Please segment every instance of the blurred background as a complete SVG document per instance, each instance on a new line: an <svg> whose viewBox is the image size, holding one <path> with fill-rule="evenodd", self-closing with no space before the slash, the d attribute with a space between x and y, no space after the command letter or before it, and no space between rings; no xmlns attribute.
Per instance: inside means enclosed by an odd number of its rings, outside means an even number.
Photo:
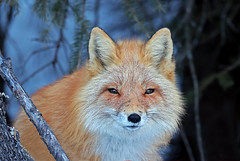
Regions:
<svg viewBox="0 0 240 161"><path fill-rule="evenodd" d="M13 64L13 69L19 80L29 95L35 92L42 87L49 84L81 67L88 58L87 47L90 32L93 27L97 26L101 28L115 40L129 38L149 39L154 32L163 27L168 27L171 31L174 44L174 53L177 67L178 85L185 98L187 115L183 118L181 130L174 135L169 147L160 152L165 160L196 161L240 160L240 4L239 0L111 0L0 0L0 49L5 57L10 57ZM1 78L0 83L0 90L6 92L10 97L8 101L8 117L10 125L16 117L19 106Z"/></svg>

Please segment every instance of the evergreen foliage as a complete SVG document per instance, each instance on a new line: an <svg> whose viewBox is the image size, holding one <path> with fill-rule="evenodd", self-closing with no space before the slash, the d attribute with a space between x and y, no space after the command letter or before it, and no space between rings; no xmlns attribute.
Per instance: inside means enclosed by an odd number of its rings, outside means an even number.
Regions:
<svg viewBox="0 0 240 161"><path fill-rule="evenodd" d="M52 1L50 0L36 0L34 4L34 9L40 18L42 18L47 25L47 29L43 30L41 38L41 41L47 42L46 38L47 38L49 33L52 28L57 28L63 33L65 26L66 19L70 17L71 16L74 18L75 22L75 28L74 41L71 45L71 59L69 63L69 71L71 72L80 67L86 59L87 55L87 47L89 36L90 29L89 28L89 22L86 18L85 16L86 8L86 1L84 0L79 1L59 0Z"/></svg>
<svg viewBox="0 0 240 161"><path fill-rule="evenodd" d="M76 17L76 24L74 42L72 46L72 56L70 64L70 72L71 72L77 68L78 68L85 62L88 57L87 51L88 47L88 43L90 28L90 24L89 20L87 20L85 16L86 8L86 1L84 0L82 1L76 2L73 9Z"/></svg>

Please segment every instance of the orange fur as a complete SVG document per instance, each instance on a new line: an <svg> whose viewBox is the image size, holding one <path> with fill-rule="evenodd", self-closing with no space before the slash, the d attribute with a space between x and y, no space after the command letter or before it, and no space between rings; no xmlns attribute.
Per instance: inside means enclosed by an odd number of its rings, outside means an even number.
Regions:
<svg viewBox="0 0 240 161"><path fill-rule="evenodd" d="M98 28L94 28L89 43L89 52L90 58L86 65L72 74L67 76L53 84L45 87L35 93L32 97L34 103L53 130L63 148L71 160L134 160L156 160L161 159L157 152L158 148L166 145L174 132L178 127L178 123L183 112L181 96L175 85L175 66L172 60L172 44L169 29L161 29L146 43L139 40L125 40L114 43L108 35ZM54 160L41 140L36 130L23 111L21 111L19 117L14 125L20 133L20 139L22 143L30 153L37 160ZM138 114L142 118L139 123L135 123L127 121L129 116L134 113ZM131 127L126 129L124 124L136 125L139 130L132 130ZM148 88L156 90L151 94L144 94ZM118 94L109 93L109 88L113 88L117 90ZM135 140L132 146L127 143ZM130 149L125 151L126 147ZM124 121L123 117L127 117Z"/></svg>

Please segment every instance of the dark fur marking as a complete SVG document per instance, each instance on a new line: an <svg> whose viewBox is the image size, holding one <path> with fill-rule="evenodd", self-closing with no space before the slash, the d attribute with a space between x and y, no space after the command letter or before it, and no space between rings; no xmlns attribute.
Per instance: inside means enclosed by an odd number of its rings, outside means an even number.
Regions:
<svg viewBox="0 0 240 161"><path fill-rule="evenodd" d="M99 62L104 69L106 65L105 63L104 63L102 59L102 55L100 49L98 48L100 48L98 44L96 38L94 41L95 50L94 50L96 58L97 58L97 62L98 60Z"/></svg>
<svg viewBox="0 0 240 161"><path fill-rule="evenodd" d="M169 46L168 41L164 41L162 45L163 45L163 49L164 50L160 51L159 55L155 61L157 64L157 66L159 66L162 60L165 59L166 55L167 57L167 50Z"/></svg>
<svg viewBox="0 0 240 161"><path fill-rule="evenodd" d="M120 110L123 106L127 106L126 107L130 106L130 104L131 100L129 100L125 102L120 105L118 109Z"/></svg>

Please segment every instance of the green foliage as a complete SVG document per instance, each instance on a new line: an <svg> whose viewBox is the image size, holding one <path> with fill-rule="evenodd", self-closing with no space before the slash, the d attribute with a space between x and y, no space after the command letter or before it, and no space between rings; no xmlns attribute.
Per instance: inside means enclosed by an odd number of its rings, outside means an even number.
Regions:
<svg viewBox="0 0 240 161"><path fill-rule="evenodd" d="M224 90L226 90L234 85L234 81L232 77L229 73L223 72L225 73L215 73L205 77L200 83L199 87L201 93L202 92L207 89L207 87L213 83L214 83L215 80L217 80L219 84L223 89Z"/></svg>
<svg viewBox="0 0 240 161"><path fill-rule="evenodd" d="M234 80L233 80L231 75L228 73L224 73L226 74L221 75L218 77L218 81L221 87L225 90L226 90L234 85Z"/></svg>
<svg viewBox="0 0 240 161"><path fill-rule="evenodd" d="M125 14L129 21L132 26L133 27L143 33L144 33L147 38L148 38L154 33L156 29L155 30L153 22L153 18L152 16L156 14L161 14L162 11L164 11L163 6L162 8L161 0L156 0L146 1L148 2L141 0L138 1L134 0L125 0L121 3L123 3L123 7L125 12ZM148 6L149 8L145 7ZM148 9L150 8L151 10Z"/></svg>
<svg viewBox="0 0 240 161"><path fill-rule="evenodd" d="M38 15L46 24L46 26L42 32L42 33L39 39L43 42L48 42L47 40L49 37L49 33L51 32L52 28L59 28L61 32L63 32L65 28L65 22L67 18L71 16L74 18L75 22L75 28L74 41L71 45L71 59L69 64L70 72L74 71L77 68L83 63L83 57L87 55L87 47L89 36L89 30L90 32L89 25L89 21L85 18L85 14L86 10L85 9L86 1L84 0L79 1L75 0L76 1L62 0L53 0L55 1L47 0L36 0L34 4L34 10ZM64 37L59 40L64 41ZM60 36L61 38L61 34L63 35L64 34L60 32Z"/></svg>
<svg viewBox="0 0 240 161"><path fill-rule="evenodd" d="M45 28L44 28L41 33L39 39L40 42L48 43L50 39L49 36L50 30L51 32L51 27L49 26Z"/></svg>
<svg viewBox="0 0 240 161"><path fill-rule="evenodd" d="M66 0L57 0L53 1L49 0L36 0L34 4L34 9L35 11L38 15L41 18L46 22L48 22L54 24L58 26L64 26L64 24L67 14L68 8L68 1Z"/></svg>
<svg viewBox="0 0 240 161"><path fill-rule="evenodd" d="M155 8L153 9L161 13L162 12L164 12L165 14L166 10L163 5L163 0L153 0L149 1L151 2L153 7Z"/></svg>
<svg viewBox="0 0 240 161"><path fill-rule="evenodd" d="M70 64L70 72L74 71L75 69L80 67L83 63L87 56L88 43L90 28L90 23L85 17L86 7L85 9L86 3L85 5L86 1L84 0L82 1L76 1L72 9L76 18L76 25L74 37L74 42L72 45L72 54Z"/></svg>
<svg viewBox="0 0 240 161"><path fill-rule="evenodd" d="M70 72L74 71L75 69L80 67L84 62L83 58L84 56L87 57L88 42L89 36L89 21L84 19L85 20L80 21L82 25L78 24L75 30L75 35L74 42L72 46L72 55L70 63Z"/></svg>
<svg viewBox="0 0 240 161"><path fill-rule="evenodd" d="M15 6L15 5L19 6L18 1L19 0L1 0L0 3L0 4L3 3L7 3L11 5L11 6Z"/></svg>
<svg viewBox="0 0 240 161"><path fill-rule="evenodd" d="M200 89L199 87L201 93L205 88L206 90L208 86L212 83L213 83L213 82L217 77L219 75L215 74L211 74L213 75L207 76L200 82Z"/></svg>
<svg viewBox="0 0 240 161"><path fill-rule="evenodd" d="M5 5L8 4L11 6L14 12L13 15L17 15L19 12L19 5L18 0L1 0L0 3L0 5L5 4Z"/></svg>

